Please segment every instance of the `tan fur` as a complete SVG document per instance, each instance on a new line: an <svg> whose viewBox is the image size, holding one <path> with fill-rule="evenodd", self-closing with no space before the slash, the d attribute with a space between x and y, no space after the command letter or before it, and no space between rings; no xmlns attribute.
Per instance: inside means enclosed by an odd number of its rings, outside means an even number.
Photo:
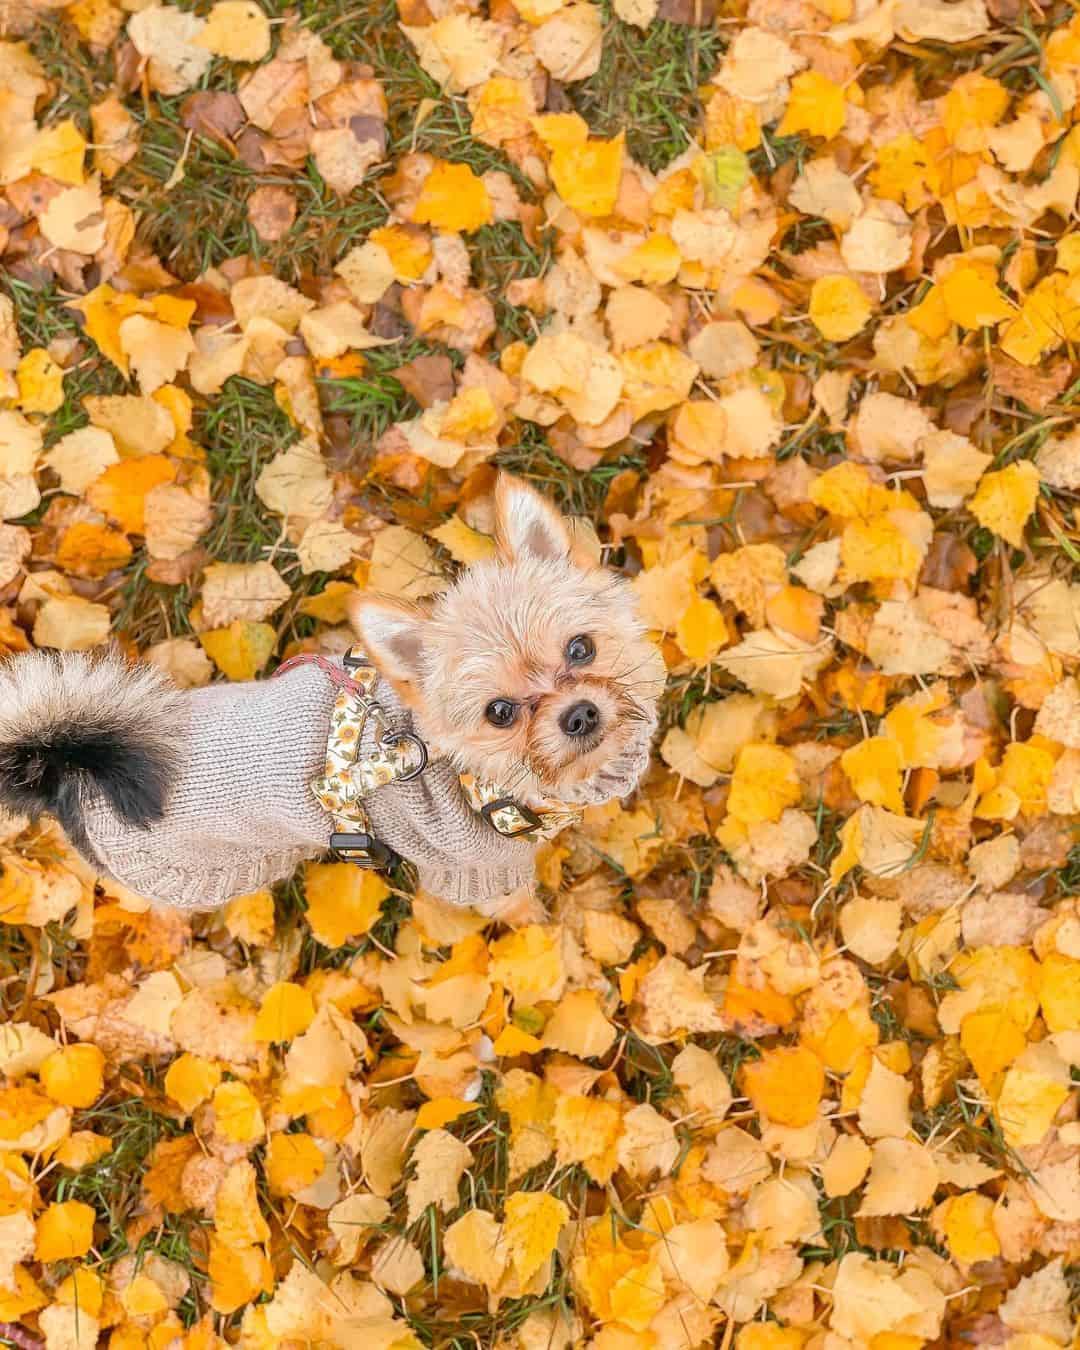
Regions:
<svg viewBox="0 0 1080 1350"><path fill-rule="evenodd" d="M434 754L451 758L459 768L496 782L518 797L552 796L568 802L598 802L626 793L644 771L656 722L656 700L663 686L663 665L639 618L633 593L623 579L600 567L582 565L573 553L570 533L561 517L544 498L520 481L501 474L494 499L498 558L473 565L425 611L367 595L355 598L349 615L375 665L412 707L417 726ZM586 698L601 712L599 736L577 742L560 730L559 719L568 708ZM484 715L489 702L505 697L520 705L518 720L509 729L492 726ZM590 665L568 665L566 645L579 634L592 637L597 653Z"/></svg>

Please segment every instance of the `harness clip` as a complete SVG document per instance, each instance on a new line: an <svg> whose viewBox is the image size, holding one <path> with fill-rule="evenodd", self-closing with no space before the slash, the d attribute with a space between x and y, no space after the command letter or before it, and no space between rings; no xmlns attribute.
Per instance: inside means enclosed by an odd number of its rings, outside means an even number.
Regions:
<svg viewBox="0 0 1080 1350"><path fill-rule="evenodd" d="M329 851L340 861L351 863L365 869L385 869L392 866L399 856L384 843L375 838L372 834L365 832L335 832L330 835L329 844Z"/></svg>

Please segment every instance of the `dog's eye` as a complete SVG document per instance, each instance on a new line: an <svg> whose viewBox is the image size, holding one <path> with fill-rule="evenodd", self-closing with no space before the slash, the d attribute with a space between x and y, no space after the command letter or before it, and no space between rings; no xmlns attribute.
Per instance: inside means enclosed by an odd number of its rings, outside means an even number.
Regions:
<svg viewBox="0 0 1080 1350"><path fill-rule="evenodd" d="M592 661L596 653L595 643L588 635L580 635L571 639L566 648L566 657L569 664L574 665L583 665Z"/></svg>
<svg viewBox="0 0 1080 1350"><path fill-rule="evenodd" d="M508 727L515 721L518 711L518 705L507 699L496 699L489 703L485 710L486 719L494 726L502 728Z"/></svg>

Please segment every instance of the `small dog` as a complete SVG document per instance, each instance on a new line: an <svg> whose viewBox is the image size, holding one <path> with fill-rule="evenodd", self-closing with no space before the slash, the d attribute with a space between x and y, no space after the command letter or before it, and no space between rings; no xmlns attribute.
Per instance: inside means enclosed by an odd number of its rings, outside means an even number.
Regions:
<svg viewBox="0 0 1080 1350"><path fill-rule="evenodd" d="M303 860L326 852L341 796L325 795L332 763L340 769L365 833L334 835L342 857L369 865L401 857L417 865L420 885L450 902L486 905L532 881L536 834L571 808L627 796L647 768L664 663L643 629L631 587L576 548L568 525L540 493L503 473L497 481L493 504L496 555L472 566L427 606L414 606L376 596L355 596L349 616L363 650L341 663L310 655L286 664L280 678L180 692L148 664L130 665L116 651L103 657L37 652L0 665L0 804L17 813L56 815L76 848L100 871L152 900L206 910L287 875ZM413 746L421 762L405 765ZM367 680L362 692L348 672Z"/></svg>
<svg viewBox="0 0 1080 1350"><path fill-rule="evenodd" d="M592 804L627 795L647 767L658 691L664 686L657 650L644 633L633 592L622 578L592 563L584 551L575 549L567 523L539 493L504 473L497 482L494 505L497 558L472 565L454 584L423 609L359 593L350 604L350 621L376 666L412 711L417 730L437 755L451 759L462 770L497 782L528 799L551 796L568 803Z"/></svg>

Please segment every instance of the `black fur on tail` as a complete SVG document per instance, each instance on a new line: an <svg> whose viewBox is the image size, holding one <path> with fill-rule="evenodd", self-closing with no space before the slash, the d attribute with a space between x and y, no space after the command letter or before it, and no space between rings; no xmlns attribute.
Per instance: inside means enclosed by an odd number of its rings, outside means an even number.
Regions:
<svg viewBox="0 0 1080 1350"><path fill-rule="evenodd" d="M0 804L13 813L35 817L45 811L58 819L74 846L90 860L97 863L83 816L90 800L103 800L123 822L146 829L162 817L177 764L177 734L182 723L182 694L152 665L130 665L116 652L97 658L80 653L35 652L0 664Z"/></svg>

